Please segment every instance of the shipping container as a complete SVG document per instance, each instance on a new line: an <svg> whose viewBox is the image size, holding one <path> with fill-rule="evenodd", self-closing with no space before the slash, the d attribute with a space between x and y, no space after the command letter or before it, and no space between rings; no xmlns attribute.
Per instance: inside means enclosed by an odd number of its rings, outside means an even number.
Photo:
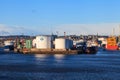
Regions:
<svg viewBox="0 0 120 80"><path fill-rule="evenodd" d="M32 40L26 40L25 47L29 49L32 48Z"/></svg>

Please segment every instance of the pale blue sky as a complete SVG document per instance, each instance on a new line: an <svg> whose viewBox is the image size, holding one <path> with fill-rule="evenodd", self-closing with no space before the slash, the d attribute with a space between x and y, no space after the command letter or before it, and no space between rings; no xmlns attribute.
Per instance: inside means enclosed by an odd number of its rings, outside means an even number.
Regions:
<svg viewBox="0 0 120 80"><path fill-rule="evenodd" d="M88 32L89 35L89 33L94 34L94 31L92 31L88 29L93 28L90 24L95 25L94 28L99 28L101 27L101 31L107 24L118 24L120 23L120 0L0 0L0 25L1 23L2 27L9 28L7 27L15 29L13 28L17 27L22 28L24 29L22 30L27 30L31 32L29 34L33 33L36 34L45 34L43 33L48 34L51 32L55 33L54 32L58 31L62 33L62 32L67 31L68 34L72 32L73 34L81 34L83 33L79 33L79 29L82 30L81 24L87 25L83 32L84 33ZM113 25L113 26L110 27L110 31L113 27L117 27ZM8 31L8 32L10 31L4 29L0 31ZM69 31L68 27L69 25L71 27ZM102 34L100 31L95 31ZM24 31L23 31L23 33L28 34ZM106 25L104 27L103 23L104 24ZM98 26L102 24L102 26ZM18 33L22 33L22 31ZM108 33L109 34L110 34L109 30ZM77 28L76 26L77 23ZM65 26L66 25L68 26ZM118 27L119 25L117 26ZM65 27L65 30L64 29ZM77 30L77 33L76 32Z"/></svg>

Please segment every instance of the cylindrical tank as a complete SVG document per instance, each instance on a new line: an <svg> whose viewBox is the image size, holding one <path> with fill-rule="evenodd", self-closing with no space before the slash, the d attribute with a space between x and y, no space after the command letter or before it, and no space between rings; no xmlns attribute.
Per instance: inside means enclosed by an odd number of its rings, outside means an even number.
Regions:
<svg viewBox="0 0 120 80"><path fill-rule="evenodd" d="M69 47L72 48L73 48L73 40L69 40Z"/></svg>
<svg viewBox="0 0 120 80"><path fill-rule="evenodd" d="M41 49L48 49L52 48L51 40L51 36L36 36L36 48Z"/></svg>
<svg viewBox="0 0 120 80"><path fill-rule="evenodd" d="M32 44L33 48L36 48L36 39L33 39Z"/></svg>
<svg viewBox="0 0 120 80"><path fill-rule="evenodd" d="M61 38L57 38L56 40L55 38L55 49L71 49L73 45L73 41L68 39Z"/></svg>

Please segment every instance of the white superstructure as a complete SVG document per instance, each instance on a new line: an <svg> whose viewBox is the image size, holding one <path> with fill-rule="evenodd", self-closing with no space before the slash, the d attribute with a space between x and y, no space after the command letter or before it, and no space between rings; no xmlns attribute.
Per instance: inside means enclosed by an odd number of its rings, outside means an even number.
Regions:
<svg viewBox="0 0 120 80"><path fill-rule="evenodd" d="M107 44L107 42L106 38L98 38L98 40L102 42L101 45L106 44Z"/></svg>
<svg viewBox="0 0 120 80"><path fill-rule="evenodd" d="M4 41L4 45L7 46L13 46L14 44L14 42L12 41Z"/></svg>

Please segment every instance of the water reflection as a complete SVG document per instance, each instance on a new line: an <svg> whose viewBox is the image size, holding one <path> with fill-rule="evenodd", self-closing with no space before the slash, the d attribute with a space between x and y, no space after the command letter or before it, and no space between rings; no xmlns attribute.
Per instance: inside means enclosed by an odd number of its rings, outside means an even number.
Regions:
<svg viewBox="0 0 120 80"><path fill-rule="evenodd" d="M55 60L54 58L55 62L59 63L59 65L64 65L60 63L63 63L65 58L65 54L55 54L54 56ZM57 63L57 65L58 65L58 64Z"/></svg>
<svg viewBox="0 0 120 80"><path fill-rule="evenodd" d="M65 54L56 54L53 56L57 59L64 59L65 58Z"/></svg>
<svg viewBox="0 0 120 80"><path fill-rule="evenodd" d="M43 63L43 62L48 60L49 56L50 55L42 54L35 54L34 57L36 61L35 62L36 64L40 64Z"/></svg>
<svg viewBox="0 0 120 80"><path fill-rule="evenodd" d="M35 54L35 56L34 54L35 58L45 58L49 55L41 54Z"/></svg>
<svg viewBox="0 0 120 80"><path fill-rule="evenodd" d="M97 56L120 56L119 52L120 54L120 51L109 51L105 50L107 51L98 51L96 55Z"/></svg>
<svg viewBox="0 0 120 80"><path fill-rule="evenodd" d="M93 80L104 79L105 77L105 80L120 80L119 77L120 73L120 56L119 51L115 52L101 51L94 55L85 55L87 54L81 55L71 55L57 54L53 55L43 54L6 54L0 55L0 80L30 80L28 79L35 80L67 80L65 79L72 80ZM87 74L87 78L86 76ZM97 55L99 56L96 56ZM108 56L105 56L106 55Z"/></svg>

